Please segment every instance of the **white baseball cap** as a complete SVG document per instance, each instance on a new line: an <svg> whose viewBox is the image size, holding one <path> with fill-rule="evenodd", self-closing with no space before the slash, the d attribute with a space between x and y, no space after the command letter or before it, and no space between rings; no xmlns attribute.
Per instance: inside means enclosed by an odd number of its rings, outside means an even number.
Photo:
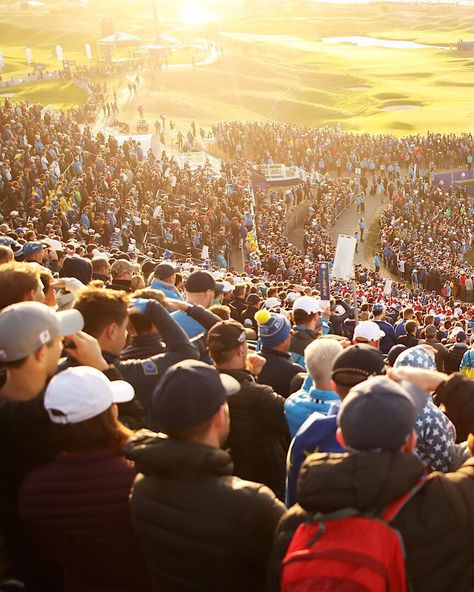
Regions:
<svg viewBox="0 0 474 592"><path fill-rule="evenodd" d="M373 321L361 321L356 327L354 333L354 340L361 338L369 342L378 340L386 334L380 329L377 323Z"/></svg>
<svg viewBox="0 0 474 592"><path fill-rule="evenodd" d="M44 406L52 422L58 424L75 424L95 417L107 410L114 403L123 403L132 400L134 396L134 389L128 382L120 380L110 381L103 373L96 369L88 366L79 366L67 369L57 374L49 383L44 396Z"/></svg>
<svg viewBox="0 0 474 592"><path fill-rule="evenodd" d="M297 310L302 310L308 314L320 313L324 311L321 305L321 301L313 297L309 296L302 296L297 298L293 304L293 313Z"/></svg>
<svg viewBox="0 0 474 592"><path fill-rule="evenodd" d="M281 307L281 302L279 298L275 297L270 297L269 299L268 297L264 304L265 308L270 309L276 307Z"/></svg>
<svg viewBox="0 0 474 592"><path fill-rule="evenodd" d="M225 280L222 282L223 284L222 292L224 293L228 293L233 291L234 290L234 286L229 282Z"/></svg>

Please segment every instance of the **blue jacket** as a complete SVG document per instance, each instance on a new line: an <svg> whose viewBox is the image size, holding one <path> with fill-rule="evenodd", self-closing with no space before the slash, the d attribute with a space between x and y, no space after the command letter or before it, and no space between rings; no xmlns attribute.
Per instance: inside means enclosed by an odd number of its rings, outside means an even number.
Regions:
<svg viewBox="0 0 474 592"><path fill-rule="evenodd" d="M154 289L160 290L164 293L165 297L178 300L183 300L182 296L175 286L169 283L163 281L155 277L152 282L150 287Z"/></svg>
<svg viewBox="0 0 474 592"><path fill-rule="evenodd" d="M296 435L297 431L310 415L316 412L326 415L333 403L339 401L337 394L333 391L324 390L314 387L308 391L301 389L289 396L284 405L284 410L290 433L292 438Z"/></svg>
<svg viewBox="0 0 474 592"><path fill-rule="evenodd" d="M296 488L297 480L301 466L307 456L315 452L346 452L336 440L337 421L337 417L335 413L327 416L317 412L311 415L303 424L292 441L288 454L287 463L286 504L290 508L296 501ZM336 410L333 406L331 413Z"/></svg>
<svg viewBox="0 0 474 592"><path fill-rule="evenodd" d="M380 350L382 354L388 354L392 346L395 345L397 338L394 328L389 322L382 320L376 320L374 321L385 334L385 336L381 338L380 343Z"/></svg>
<svg viewBox="0 0 474 592"><path fill-rule="evenodd" d="M182 328L190 339L196 337L201 334L206 333L207 329L198 322L182 310L172 313L172 317Z"/></svg>

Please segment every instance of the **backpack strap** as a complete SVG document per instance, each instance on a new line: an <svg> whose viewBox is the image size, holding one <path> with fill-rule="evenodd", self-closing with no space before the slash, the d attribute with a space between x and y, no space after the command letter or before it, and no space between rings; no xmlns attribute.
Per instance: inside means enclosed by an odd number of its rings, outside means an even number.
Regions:
<svg viewBox="0 0 474 592"><path fill-rule="evenodd" d="M381 516L382 519L388 523L392 522L407 503L416 495L429 479L429 476L423 475L419 480L409 491L389 504Z"/></svg>

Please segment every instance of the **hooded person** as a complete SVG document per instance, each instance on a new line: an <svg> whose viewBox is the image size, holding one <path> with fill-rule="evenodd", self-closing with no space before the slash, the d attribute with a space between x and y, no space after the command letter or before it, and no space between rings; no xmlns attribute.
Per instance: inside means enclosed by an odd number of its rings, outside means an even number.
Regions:
<svg viewBox="0 0 474 592"><path fill-rule="evenodd" d="M75 257L66 257L59 275L65 278L75 278L82 282L86 286L91 282L93 273L92 266L90 261L81 257L73 256Z"/></svg>
<svg viewBox="0 0 474 592"><path fill-rule="evenodd" d="M302 466L298 482L297 503L285 513L277 528L272 555L269 564L269 581L266 590L276 592L282 589L280 579L286 576L282 563L297 528L306 523L309 527L315 514L323 521L325 516L351 509L358 513L379 516L394 502L404 499L404 503L390 523L400 534L405 551L405 572L413 590L435 592L469 592L473 576L472 554L469 550L474 531L474 459L470 459L455 473L435 473L424 482L425 470L421 461L414 453L416 440L415 427L420 405L424 404L424 394L404 383L399 384L385 377L372 377L353 388L341 405L337 419L339 439L349 452L340 454L315 453L308 456ZM325 537L324 532L310 544L310 550L316 554ZM298 561L291 564L298 578ZM360 545L359 552L364 555L369 550ZM403 583L396 590L406 589ZM335 530L339 521L333 522Z"/></svg>
<svg viewBox="0 0 474 592"><path fill-rule="evenodd" d="M434 404L430 392L425 392L425 404L417 418L416 427L417 442L416 447L416 453L427 469L432 471L436 470L444 472L451 470L455 457L456 430L447 416ZM432 370L436 370L435 354L422 344L405 350L399 355L394 364L394 369L406 367Z"/></svg>
<svg viewBox="0 0 474 592"><path fill-rule="evenodd" d="M258 381L262 384L266 384L272 387L277 393L286 398L291 394L290 384L294 376L300 372L304 372L304 367L291 361L291 356L288 352L291 340L291 325L288 319L285 315L262 309L256 313L255 318L258 325L258 335L261 346L261 350L260 354L266 359L266 363L259 376Z"/></svg>

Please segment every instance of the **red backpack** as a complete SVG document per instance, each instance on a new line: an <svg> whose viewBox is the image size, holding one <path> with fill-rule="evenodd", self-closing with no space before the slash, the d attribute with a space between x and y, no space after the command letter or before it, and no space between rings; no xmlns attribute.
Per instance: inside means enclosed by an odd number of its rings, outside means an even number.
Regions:
<svg viewBox="0 0 474 592"><path fill-rule="evenodd" d="M389 525L405 505L420 489L426 481L425 476L407 493L390 504L381 517L366 515L351 509L344 510L330 514L318 514L297 528L282 563L281 582L280 592L407 592L403 542L399 533Z"/></svg>

